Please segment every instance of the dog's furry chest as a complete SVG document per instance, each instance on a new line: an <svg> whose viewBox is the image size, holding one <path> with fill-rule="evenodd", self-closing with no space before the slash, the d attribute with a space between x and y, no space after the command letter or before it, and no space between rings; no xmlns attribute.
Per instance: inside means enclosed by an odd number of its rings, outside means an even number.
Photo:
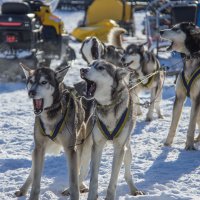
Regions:
<svg viewBox="0 0 200 200"><path fill-rule="evenodd" d="M111 112L105 115L102 115L98 113L97 114L99 118L106 126L109 131L113 131L116 126L117 122L120 117L121 116L115 116L117 115L113 112Z"/></svg>

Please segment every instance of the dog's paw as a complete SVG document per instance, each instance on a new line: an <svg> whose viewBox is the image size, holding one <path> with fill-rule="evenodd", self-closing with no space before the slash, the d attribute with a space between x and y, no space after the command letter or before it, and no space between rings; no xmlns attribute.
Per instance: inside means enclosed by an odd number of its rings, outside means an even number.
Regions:
<svg viewBox="0 0 200 200"><path fill-rule="evenodd" d="M68 188L61 193L63 196L70 196L69 188Z"/></svg>
<svg viewBox="0 0 200 200"><path fill-rule="evenodd" d="M164 119L164 117L161 113L160 115L158 115L159 120L160 119Z"/></svg>
<svg viewBox="0 0 200 200"><path fill-rule="evenodd" d="M153 119L154 118L150 117L147 116L145 121L147 122L151 122Z"/></svg>
<svg viewBox="0 0 200 200"><path fill-rule="evenodd" d="M195 149L194 144L186 144L185 149L186 150L193 151L191 150L196 150L196 147Z"/></svg>
<svg viewBox="0 0 200 200"><path fill-rule="evenodd" d="M164 146L170 147L172 143L165 141L164 144Z"/></svg>
<svg viewBox="0 0 200 200"><path fill-rule="evenodd" d="M200 137L198 137L194 139L194 143L196 143L200 142Z"/></svg>
<svg viewBox="0 0 200 200"><path fill-rule="evenodd" d="M80 191L80 193L85 193L89 192L89 188L81 188Z"/></svg>
<svg viewBox="0 0 200 200"><path fill-rule="evenodd" d="M141 109L137 109L137 114L136 112L137 116L143 115L142 114L142 113Z"/></svg>
<svg viewBox="0 0 200 200"><path fill-rule="evenodd" d="M138 191L136 191L132 194L131 195L135 196L144 195L146 194L142 191L136 190Z"/></svg>
<svg viewBox="0 0 200 200"><path fill-rule="evenodd" d="M19 197L27 195L22 191L16 191L15 194L16 197Z"/></svg>

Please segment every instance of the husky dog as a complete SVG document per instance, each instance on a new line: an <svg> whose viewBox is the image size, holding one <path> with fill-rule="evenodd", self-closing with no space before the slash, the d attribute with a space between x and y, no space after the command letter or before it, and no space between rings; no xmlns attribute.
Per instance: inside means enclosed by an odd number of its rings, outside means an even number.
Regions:
<svg viewBox="0 0 200 200"><path fill-rule="evenodd" d="M200 80L198 74L199 74L200 58L199 52L200 50L200 29L196 27L193 23L184 22L174 26L170 29L160 31L161 37L169 40L172 42L170 48L168 49L182 53L184 58L185 58L185 62L183 70L179 75L176 84L176 96L173 108L173 114L170 128L165 144L168 146L172 144L174 138L184 102L188 95L191 99L192 104L191 109L189 127L188 126L186 145L186 150L191 150L195 149L194 146L194 136L196 124L197 123L200 129L200 100L199 102L200 96ZM200 141L200 134L196 140L196 141Z"/></svg>
<svg viewBox="0 0 200 200"><path fill-rule="evenodd" d="M122 63L121 60L123 53L123 51L121 39L121 35L126 32L126 30L122 28L116 28L112 29L108 37L109 42L113 45L106 45L98 39L95 37L89 37L84 40L81 47L80 52L81 53L84 60L89 64L93 61L99 59L104 59L107 61L112 63L117 66L122 67Z"/></svg>
<svg viewBox="0 0 200 200"><path fill-rule="evenodd" d="M41 175L43 166L45 153L48 153L51 148L53 154L62 147L68 157L69 181L69 191L72 199L79 200L78 161L79 157L77 151L78 146L75 145L83 138L85 134L84 111L80 102L69 92L65 89L62 82L64 77L67 72L67 68L57 72L55 72L49 68L39 68L35 70L30 70L27 66L20 64L26 76L27 82L28 95L33 101L35 117L34 134L34 138L35 146L32 155L32 167L29 176L21 188L15 194L17 197L26 195L27 192L30 186L32 186L29 200L39 200Z"/></svg>
<svg viewBox="0 0 200 200"><path fill-rule="evenodd" d="M128 69L130 71L135 73L136 74L133 78L133 79L137 78L141 82L136 89L137 92L146 89L151 91L151 100L149 109L146 117L146 121L151 121L153 118L153 116L154 106L155 108L159 118L163 118L163 116L161 113L160 107L160 103L162 96L162 89L164 77L163 75L165 75L161 71L154 75L148 78L144 77L147 76L159 70L160 70L160 66L159 62L154 54L150 52L145 51L144 49L144 45L141 45L131 44L129 45L128 45L122 58L122 60L124 67ZM132 81L130 78L130 82Z"/></svg>
<svg viewBox="0 0 200 200"><path fill-rule="evenodd" d="M132 195L142 195L143 193L136 188L133 182L131 172L131 164L132 156L130 142L131 133L135 125L136 117L136 110L133 104L134 100L129 94L129 90L123 79L127 74L126 70L116 67L110 63L102 60L92 62L89 69L81 69L81 76L87 83L87 98L94 98L97 104L96 109L95 116L91 116L88 121L87 127L93 127L92 132L92 137L93 143L91 161L91 175L89 191L88 200L92 200L97 199L98 195L97 193L98 185L98 175L103 148L108 140L112 140L114 147L114 153L111 177L106 197L106 200L115 200L115 193L119 172L124 158L125 170L125 179L130 189ZM86 157L89 154L83 153ZM80 177L85 177L82 173ZM85 164L83 167L87 167ZM86 172L88 170L82 170Z"/></svg>

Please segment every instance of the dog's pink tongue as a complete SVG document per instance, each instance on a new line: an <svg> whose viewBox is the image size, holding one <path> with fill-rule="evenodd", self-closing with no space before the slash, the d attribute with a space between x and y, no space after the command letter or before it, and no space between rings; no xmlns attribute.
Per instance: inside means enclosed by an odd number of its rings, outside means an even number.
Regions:
<svg viewBox="0 0 200 200"><path fill-rule="evenodd" d="M36 109L41 109L42 107L42 99L34 99L34 105Z"/></svg>
<svg viewBox="0 0 200 200"><path fill-rule="evenodd" d="M92 94L95 89L95 84L92 84L89 89L89 93Z"/></svg>

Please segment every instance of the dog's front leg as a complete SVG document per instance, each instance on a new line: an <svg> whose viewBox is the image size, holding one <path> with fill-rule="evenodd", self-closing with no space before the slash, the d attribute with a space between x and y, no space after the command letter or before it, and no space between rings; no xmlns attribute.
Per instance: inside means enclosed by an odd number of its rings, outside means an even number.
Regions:
<svg viewBox="0 0 200 200"><path fill-rule="evenodd" d="M36 145L35 149L33 151L32 165L33 167L33 182L31 191L29 200L38 200L39 198L40 188L41 176L44 162L45 148L42 146Z"/></svg>
<svg viewBox="0 0 200 200"><path fill-rule="evenodd" d="M78 200L79 198L79 188L78 171L78 155L76 150L72 149L73 150L65 149L65 153L66 153L68 157L68 161L69 177L69 191L71 200Z"/></svg>
<svg viewBox="0 0 200 200"><path fill-rule="evenodd" d="M198 134L197 139L196 137L194 142L199 142L200 140L200 111L199 109L197 120L198 127L199 135Z"/></svg>
<svg viewBox="0 0 200 200"><path fill-rule="evenodd" d="M115 195L117 183L119 173L125 153L125 146L120 144L117 142L118 143L114 143L114 154L112 166L112 170L111 177L108 188L106 198L106 200L113 200L115 199Z"/></svg>
<svg viewBox="0 0 200 200"><path fill-rule="evenodd" d="M98 187L98 176L100 164L102 153L103 148L105 144L105 141L102 141L98 142L94 142L93 145L92 149L91 164L91 173L90 184L89 189L88 200L96 200L98 197L98 191L97 193Z"/></svg>
<svg viewBox="0 0 200 200"><path fill-rule="evenodd" d="M163 117L162 112L161 114L160 103L162 99L162 91L163 83L162 80L156 88L155 103L155 108L159 119L160 117L162 120Z"/></svg>
<svg viewBox="0 0 200 200"><path fill-rule="evenodd" d="M26 195L29 188L32 183L33 179L33 169L34 171L33 166L33 162L32 165L31 170L28 177L23 185L20 189L19 191L15 192L15 194L17 197L24 196ZM32 154L32 158L33 160L33 156Z"/></svg>
<svg viewBox="0 0 200 200"><path fill-rule="evenodd" d="M196 126L197 118L200 106L199 99L198 101L197 99L192 101L192 105L190 117L189 127L187 133L186 147L184 148L187 150L195 150L194 143L194 134Z"/></svg>
<svg viewBox="0 0 200 200"><path fill-rule="evenodd" d="M125 173L124 177L129 187L131 194L131 195L135 196L137 195L141 195L145 194L143 192L138 190L134 184L132 177L131 170L132 154L130 144L130 142L127 147L127 151L125 152L124 161Z"/></svg>
<svg viewBox="0 0 200 200"><path fill-rule="evenodd" d="M90 135L85 141L83 145L83 150L81 156L80 172L79 181L80 185L80 189L81 193L87 192L89 191L85 184L83 182L85 179L86 175L87 175L89 170L89 166L91 159L92 142L92 135Z"/></svg>
<svg viewBox="0 0 200 200"><path fill-rule="evenodd" d="M157 89L154 88L152 89L151 90L150 105L146 118L146 121L149 122L153 120L153 116L155 101L155 90Z"/></svg>
<svg viewBox="0 0 200 200"><path fill-rule="evenodd" d="M186 96L179 97L176 95L174 104L173 109L173 114L171 123L169 132L166 140L164 144L167 146L170 146L172 144L173 140L173 139L175 135L179 120L181 115L183 104L185 100Z"/></svg>

